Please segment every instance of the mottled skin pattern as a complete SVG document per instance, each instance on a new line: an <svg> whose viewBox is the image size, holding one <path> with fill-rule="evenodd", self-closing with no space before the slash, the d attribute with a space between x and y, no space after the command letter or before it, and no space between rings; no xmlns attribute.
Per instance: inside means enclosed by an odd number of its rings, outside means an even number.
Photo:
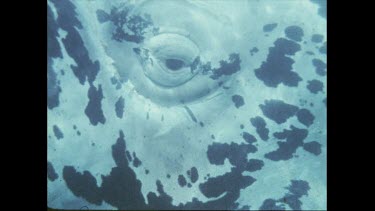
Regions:
<svg viewBox="0 0 375 211"><path fill-rule="evenodd" d="M220 1L109 1L48 0L48 41L47 65L48 93L47 97L48 131L48 156L47 161L48 207L64 209L78 209L85 206L90 209L151 209L286 210L326 210L326 55L327 43L325 10L319 1ZM171 86L165 87L156 82L167 79ZM159 38L158 42L151 42L154 37Z"/></svg>

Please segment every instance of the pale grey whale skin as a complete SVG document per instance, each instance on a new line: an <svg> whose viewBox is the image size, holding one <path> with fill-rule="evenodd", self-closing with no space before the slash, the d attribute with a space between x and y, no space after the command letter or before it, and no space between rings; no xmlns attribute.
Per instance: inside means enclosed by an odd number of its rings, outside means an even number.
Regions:
<svg viewBox="0 0 375 211"><path fill-rule="evenodd" d="M326 21L320 5L310 1L239 0L233 1L178 1L174 0L152 1L132 1L48 0L47 5L47 33L48 37L47 64L48 91L47 95L48 135L47 171L48 207L62 209L79 209L85 206L91 209L187 209L254 210L262 209L326 210L326 48L327 44Z"/></svg>

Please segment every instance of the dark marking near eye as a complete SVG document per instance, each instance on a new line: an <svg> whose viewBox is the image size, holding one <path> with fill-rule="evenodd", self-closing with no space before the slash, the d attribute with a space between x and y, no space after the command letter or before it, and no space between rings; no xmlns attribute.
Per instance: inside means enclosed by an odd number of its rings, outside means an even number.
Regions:
<svg viewBox="0 0 375 211"><path fill-rule="evenodd" d="M274 30L277 26L279 24L275 23L269 23L271 24L267 24L263 26L263 32L270 32Z"/></svg>
<svg viewBox="0 0 375 211"><path fill-rule="evenodd" d="M63 132L61 130L57 125L53 125L53 131L55 136L58 140L64 138Z"/></svg>
<svg viewBox="0 0 375 211"><path fill-rule="evenodd" d="M143 41L144 39L145 30L153 25L150 15L144 15L144 17L137 15L130 15L129 12L130 9L127 7L120 9L112 7L110 14L100 9L96 11L97 18L100 23L104 23L110 21L112 22L113 26L115 26L115 30L112 34L112 39L119 42L126 41L130 42L139 43ZM158 31L158 28L153 28L153 31ZM132 33L127 33L130 31Z"/></svg>
<svg viewBox="0 0 375 211"><path fill-rule="evenodd" d="M325 76L326 74L326 66L327 68L326 62L325 64L322 60L318 59L314 59L313 58L312 63L315 68L317 74L321 76Z"/></svg>
<svg viewBox="0 0 375 211"><path fill-rule="evenodd" d="M52 181L52 182L56 180L59 177L54 168L51 162L47 161L47 176L48 180Z"/></svg>
<svg viewBox="0 0 375 211"><path fill-rule="evenodd" d="M124 99L123 97L119 97L119 98L115 104L115 109L116 115L118 118L122 118L123 117L124 109Z"/></svg>
<svg viewBox="0 0 375 211"><path fill-rule="evenodd" d="M304 144L303 147L304 150L309 152L315 155L317 155L321 154L321 144L315 141L311 142L309 142Z"/></svg>
<svg viewBox="0 0 375 211"><path fill-rule="evenodd" d="M323 35L319 34L313 34L311 38L311 41L315 43L321 43L323 41L324 37Z"/></svg>
<svg viewBox="0 0 375 211"><path fill-rule="evenodd" d="M230 75L235 73L240 70L240 65L241 61L238 53L233 53L229 55L229 61L221 60L220 62L220 66L221 67L212 69L213 74L209 77L215 80L219 78L224 75Z"/></svg>
<svg viewBox="0 0 375 211"><path fill-rule="evenodd" d="M274 121L278 124L284 123L291 117L295 115L295 114L299 109L298 107L294 105L288 104L280 100L266 100L264 105L259 105L264 115L268 118Z"/></svg>
<svg viewBox="0 0 375 211"><path fill-rule="evenodd" d="M89 100L88 104L85 109L85 113L86 115L89 119L91 124L95 126L99 123L105 124L106 119L105 118L102 110L101 103L103 96L101 85L100 84L98 89L95 88L95 86L91 85L88 91L88 96Z"/></svg>
<svg viewBox="0 0 375 211"><path fill-rule="evenodd" d="M264 141L267 141L269 138L269 130L270 129L266 128L266 123L264 119L262 117L258 116L257 117L251 118L250 121L252 125L256 128L256 131L261 139Z"/></svg>
<svg viewBox="0 0 375 211"><path fill-rule="evenodd" d="M246 132L243 132L242 136L243 138L246 142L251 144L257 141L255 137L252 135Z"/></svg>
<svg viewBox="0 0 375 211"><path fill-rule="evenodd" d="M299 122L300 122L306 126L308 126L308 127L313 124L315 118L314 116L309 110L305 109L300 109L297 113L297 117Z"/></svg>
<svg viewBox="0 0 375 211"><path fill-rule="evenodd" d="M197 122L197 120L193 113L190 109L189 107L185 106L184 107L185 109L191 118L194 122Z"/></svg>
<svg viewBox="0 0 375 211"><path fill-rule="evenodd" d="M286 141L284 142L278 141L277 143L279 148L276 150L265 154L265 157L269 159L274 161L287 160L293 158L293 153L295 153L298 147L304 146L303 145L303 140L307 137L308 133L308 130L304 129L300 129L295 127L291 125L289 130L285 129L281 132L277 132L273 134L275 138L280 139L286 139Z"/></svg>
<svg viewBox="0 0 375 211"><path fill-rule="evenodd" d="M293 55L301 49L300 45L293 41L288 40L284 38L278 38L274 43L274 47L269 48L269 53L266 61L262 63L261 67L255 70L255 74L258 79L262 80L265 85L271 87L277 87L281 83L287 86L292 87L296 87L302 79L296 72L292 71L292 66L295 61L286 55Z"/></svg>
<svg viewBox="0 0 375 211"><path fill-rule="evenodd" d="M314 79L315 80L308 81L307 89L311 92L311 93L316 94L319 92L322 92L323 90L323 83L321 81Z"/></svg>
<svg viewBox="0 0 375 211"><path fill-rule="evenodd" d="M302 37L304 36L304 33L302 28L298 26L288 26L285 30L285 32L284 30L286 36L290 39L298 42L302 41Z"/></svg>
<svg viewBox="0 0 375 211"><path fill-rule="evenodd" d="M233 95L232 98L232 100L236 108L238 108L244 105L245 103L243 97L239 95Z"/></svg>
<svg viewBox="0 0 375 211"><path fill-rule="evenodd" d="M183 187L186 186L187 182L184 176L183 175L179 175L178 178L178 184L181 186L179 187Z"/></svg>
<svg viewBox="0 0 375 211"><path fill-rule="evenodd" d="M322 54L327 54L327 42L324 42L322 46L319 48L319 52Z"/></svg>
<svg viewBox="0 0 375 211"><path fill-rule="evenodd" d="M327 16L327 0L309 0L312 2L319 5L318 12L318 13L321 17L326 18Z"/></svg>
<svg viewBox="0 0 375 211"><path fill-rule="evenodd" d="M71 65L74 75L78 78L80 82L83 86L86 80L91 84L95 79L100 69L100 64L97 60L93 62L90 58L88 52L80 35L77 29L83 29L82 25L76 16L75 7L73 3L69 1L50 0L54 3L58 14L57 22L59 27L66 31L67 33L66 37L62 39L62 41L69 56L75 61L76 65Z"/></svg>
<svg viewBox="0 0 375 211"><path fill-rule="evenodd" d="M256 53L260 51L259 50L257 47L253 47L250 51L251 56L254 56L252 55Z"/></svg>

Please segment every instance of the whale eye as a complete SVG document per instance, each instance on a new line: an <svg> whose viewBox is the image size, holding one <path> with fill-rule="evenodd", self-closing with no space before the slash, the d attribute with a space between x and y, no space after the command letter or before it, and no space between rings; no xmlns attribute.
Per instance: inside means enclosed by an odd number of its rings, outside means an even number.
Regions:
<svg viewBox="0 0 375 211"><path fill-rule="evenodd" d="M183 61L178 59L167 59L165 62L165 64L167 67L168 68L171 70L176 71L180 69L185 65Z"/></svg>
<svg viewBox="0 0 375 211"><path fill-rule="evenodd" d="M178 34L166 33L154 36L145 41L143 45L139 48L134 49L134 51L138 56L143 68L144 73L151 81L160 86L165 87L174 87L182 85L193 78L197 74L199 69L194 67L197 59L199 56L199 48L193 41L186 37Z"/></svg>

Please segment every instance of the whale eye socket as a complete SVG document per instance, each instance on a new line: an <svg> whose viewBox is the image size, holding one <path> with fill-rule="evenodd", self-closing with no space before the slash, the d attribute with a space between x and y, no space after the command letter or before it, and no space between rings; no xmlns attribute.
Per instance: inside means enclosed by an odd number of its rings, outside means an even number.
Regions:
<svg viewBox="0 0 375 211"><path fill-rule="evenodd" d="M199 48L193 41L186 37L178 34L164 33L155 36L145 41L141 48L134 49L134 51L138 56L143 67L144 74L153 82L159 86L168 87L174 87L182 85L194 77L200 69L195 67L196 60L199 56Z"/></svg>

